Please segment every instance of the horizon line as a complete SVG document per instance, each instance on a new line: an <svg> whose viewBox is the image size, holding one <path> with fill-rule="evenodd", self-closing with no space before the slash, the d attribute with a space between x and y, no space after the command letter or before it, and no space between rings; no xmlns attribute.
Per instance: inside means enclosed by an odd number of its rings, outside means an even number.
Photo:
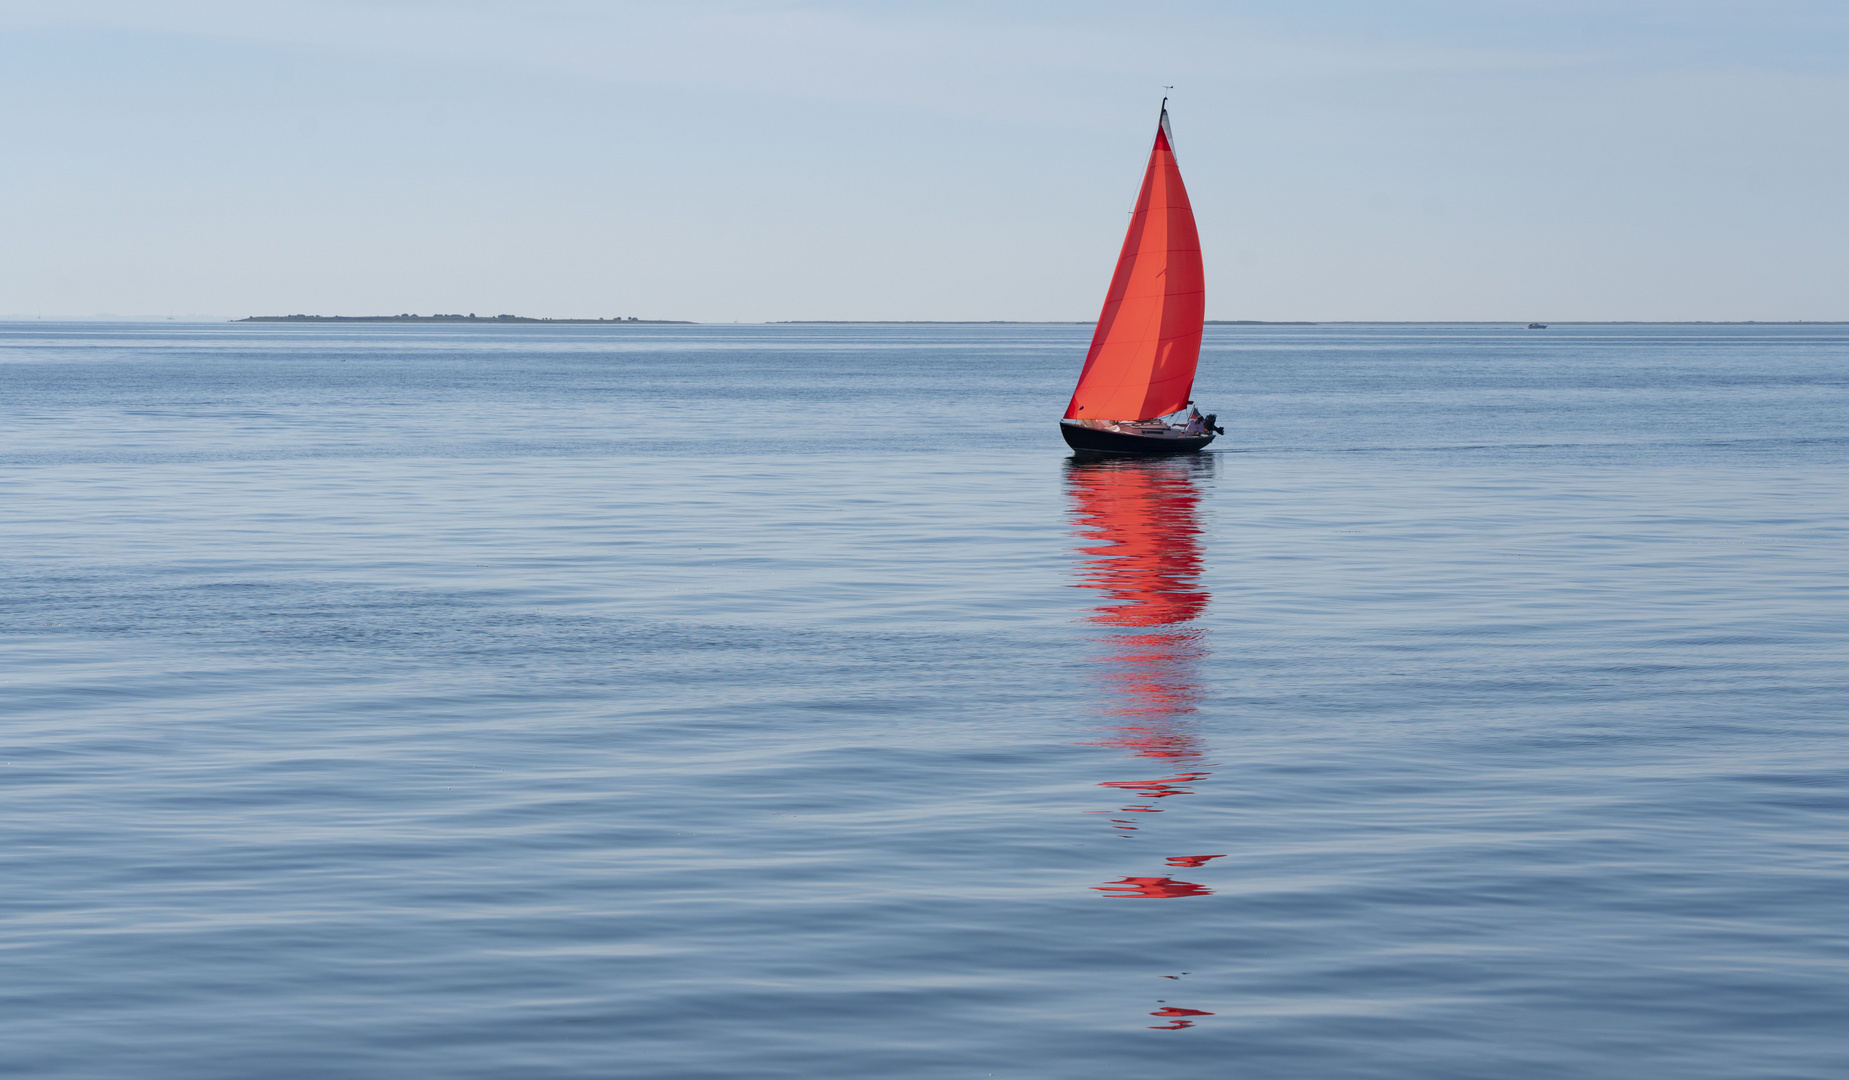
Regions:
<svg viewBox="0 0 1849 1080"><path fill-rule="evenodd" d="M208 323L271 322L320 323L343 322L425 322L455 325L570 323L598 325L947 325L1094 325L1093 319L1038 320L982 319L819 319L713 320L507 316L479 318L434 316L254 316L234 318L206 315L168 316L146 315L123 316L103 313L90 315L0 315L0 323L67 322L76 323L94 321L154 323L171 322ZM1311 320L1205 319L1203 326L1452 325L1460 326L1503 325L1577 326L1590 325L1849 325L1849 319L1562 319L1546 321L1515 318L1507 319L1327 319Z"/></svg>

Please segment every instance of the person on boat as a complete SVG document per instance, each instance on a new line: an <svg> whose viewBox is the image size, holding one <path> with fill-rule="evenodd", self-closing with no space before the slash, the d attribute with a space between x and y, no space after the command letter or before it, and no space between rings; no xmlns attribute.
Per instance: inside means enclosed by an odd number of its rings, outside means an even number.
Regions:
<svg viewBox="0 0 1849 1080"><path fill-rule="evenodd" d="M1199 436L1206 433L1206 421L1190 402L1190 414L1185 429L1184 434L1188 436Z"/></svg>

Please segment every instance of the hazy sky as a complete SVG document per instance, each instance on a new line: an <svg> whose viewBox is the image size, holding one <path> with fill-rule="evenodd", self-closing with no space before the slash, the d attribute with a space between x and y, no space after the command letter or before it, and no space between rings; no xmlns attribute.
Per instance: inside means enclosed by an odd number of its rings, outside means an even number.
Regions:
<svg viewBox="0 0 1849 1080"><path fill-rule="evenodd" d="M0 0L0 315L470 312L737 320L796 318L1095 319L1141 173L1164 84L1205 250L1212 319L1849 319L1849 1L1581 0L903 3L235 0Z"/></svg>

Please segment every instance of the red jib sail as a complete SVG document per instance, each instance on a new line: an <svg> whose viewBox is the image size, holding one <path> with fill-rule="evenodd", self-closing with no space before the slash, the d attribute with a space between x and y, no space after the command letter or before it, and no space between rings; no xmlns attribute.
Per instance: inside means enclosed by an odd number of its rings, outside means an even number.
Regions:
<svg viewBox="0 0 1849 1080"><path fill-rule="evenodd" d="M1167 114L1164 106L1151 155L1121 253L1077 387L1065 414L1067 419L1146 420L1176 412L1187 406L1197 365L1204 321L1204 283L1199 241L1193 214L1172 150Z"/></svg>

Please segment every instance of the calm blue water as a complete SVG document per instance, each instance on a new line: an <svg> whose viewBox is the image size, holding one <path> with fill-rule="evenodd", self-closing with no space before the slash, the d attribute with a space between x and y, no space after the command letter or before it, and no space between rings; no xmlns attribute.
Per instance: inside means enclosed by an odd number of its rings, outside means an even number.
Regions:
<svg viewBox="0 0 1849 1080"><path fill-rule="evenodd" d="M0 325L4 761L0 773L0 1070L46 1078L1392 1077L1839 1077L1849 1070L1849 574L1849 327L1211 327L1196 396L1230 432L1200 459L1078 467L1055 434L1088 327L380 327Z"/></svg>

